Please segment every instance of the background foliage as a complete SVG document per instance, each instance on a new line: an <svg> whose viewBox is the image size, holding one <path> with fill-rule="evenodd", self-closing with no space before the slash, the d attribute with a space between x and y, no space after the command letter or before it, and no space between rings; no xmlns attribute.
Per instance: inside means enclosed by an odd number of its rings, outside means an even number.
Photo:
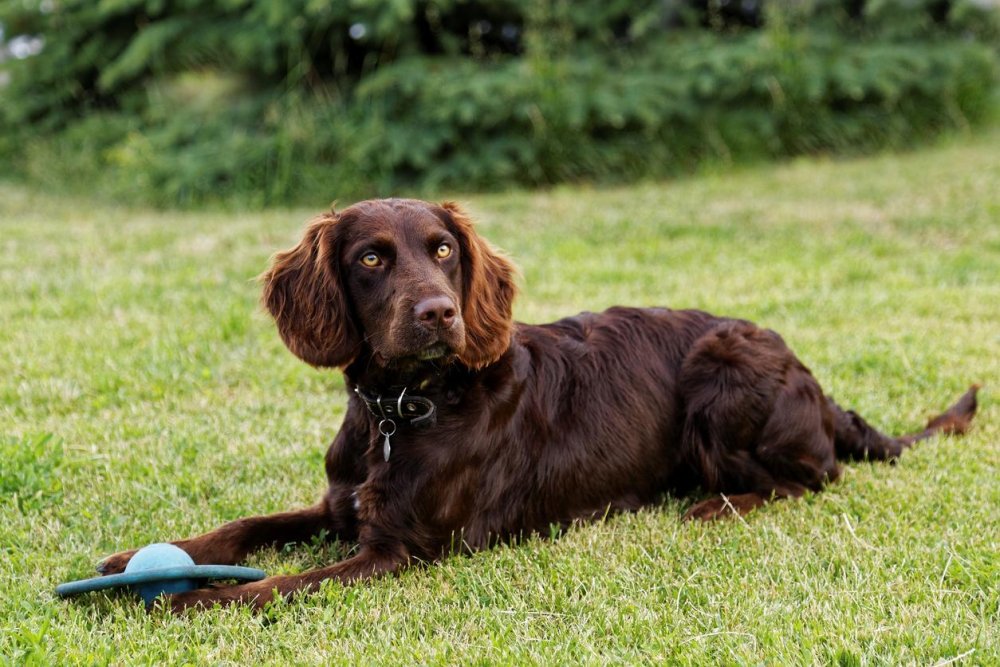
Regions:
<svg viewBox="0 0 1000 667"><path fill-rule="evenodd" d="M0 64L7 74L0 119L0 170L45 184L166 205L183 205L221 198L257 205L322 197L385 194L408 190L491 189L510 184L542 185L569 180L615 181L683 172L706 160L741 160L830 150L851 151L909 144L931 132L972 123L987 113L997 78L998 11L976 0L772 0L763 4L749 0L543 0L406 0L329 3L312 0L0 0L0 18L7 36L40 36L45 45L37 55Z"/></svg>

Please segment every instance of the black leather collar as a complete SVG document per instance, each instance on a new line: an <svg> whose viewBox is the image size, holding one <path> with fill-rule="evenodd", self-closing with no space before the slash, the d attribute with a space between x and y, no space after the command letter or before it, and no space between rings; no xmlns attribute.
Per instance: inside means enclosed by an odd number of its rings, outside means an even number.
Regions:
<svg viewBox="0 0 1000 667"><path fill-rule="evenodd" d="M408 394L405 386L396 395L396 390L392 390L391 395L386 397L377 394L373 396L359 387L355 387L355 393L365 404L371 414L382 420L388 420L415 427L422 427L433 426L436 422L436 404L426 397Z"/></svg>

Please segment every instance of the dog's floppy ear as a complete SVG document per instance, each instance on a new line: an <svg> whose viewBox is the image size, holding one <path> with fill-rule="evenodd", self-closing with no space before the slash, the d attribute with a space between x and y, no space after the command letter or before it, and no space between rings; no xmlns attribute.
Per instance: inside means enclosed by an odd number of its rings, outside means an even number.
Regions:
<svg viewBox="0 0 1000 667"><path fill-rule="evenodd" d="M496 361L508 348L513 331L512 304L517 291L514 280L515 268L511 262L501 255L476 233L473 223L464 211L454 202L443 202L441 206L446 214L446 222L459 242L463 283L462 306L462 318L465 325L466 347L459 355L459 360L471 368L480 368Z"/></svg>
<svg viewBox="0 0 1000 667"><path fill-rule="evenodd" d="M352 361L360 346L360 338L351 314L338 268L338 227L341 218L333 211L311 221L298 245L273 257L271 267L259 277L263 285L262 302L274 318L283 341L293 353L311 365L322 367L344 367Z"/></svg>

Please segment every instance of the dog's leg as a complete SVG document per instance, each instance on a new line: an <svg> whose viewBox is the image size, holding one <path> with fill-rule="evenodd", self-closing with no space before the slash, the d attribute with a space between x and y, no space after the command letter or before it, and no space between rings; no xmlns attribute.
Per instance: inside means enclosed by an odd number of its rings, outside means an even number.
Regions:
<svg viewBox="0 0 1000 667"><path fill-rule="evenodd" d="M762 432L761 445L740 463L740 482L762 490L728 495L722 494L695 504L685 514L683 518L708 520L743 515L773 499L802 496L808 489L817 490L821 481L831 481L837 476L837 469L823 453L827 451L824 430L817 420L826 418L810 398L799 392L782 392L778 397L771 415ZM892 460L913 443L940 433L963 434L969 427L976 410L976 393L979 387L975 385L944 413L931 419L923 432L896 438L881 433L853 411L844 411L831 400L826 398L828 414L833 423L836 456L843 458L868 458L878 460ZM792 425L807 426L813 422L816 428L795 430ZM806 485L790 482L789 478L807 481ZM811 441L815 444L802 447Z"/></svg>
<svg viewBox="0 0 1000 667"><path fill-rule="evenodd" d="M324 530L334 537L345 540L356 539L356 521L351 494L353 490L346 486L342 488L332 488L322 502L309 508L277 514L240 519L226 524L217 529L196 537L172 542L187 552L197 564L235 564L252 552L266 546L305 541ZM122 572L136 550L130 550L110 556L102 561L96 568L103 576Z"/></svg>
<svg viewBox="0 0 1000 667"><path fill-rule="evenodd" d="M710 519L745 514L773 498L800 497L807 490L819 491L826 482L836 479L840 471L835 459L833 419L818 383L775 334L746 323L732 323L701 338L685 361L681 381L687 406L681 444L691 467L698 472L700 486L711 493L722 494L694 505L684 518Z"/></svg>
<svg viewBox="0 0 1000 667"><path fill-rule="evenodd" d="M296 594L317 591L324 580L334 580L347 584L395 572L407 566L409 559L408 552L401 546L391 549L383 547L378 549L366 546L355 555L332 566L295 575L273 576L260 581L229 587L203 589L166 596L162 603L176 613L192 607L210 607L216 604L224 606L235 603L251 605L254 609L260 609L277 597L288 598Z"/></svg>

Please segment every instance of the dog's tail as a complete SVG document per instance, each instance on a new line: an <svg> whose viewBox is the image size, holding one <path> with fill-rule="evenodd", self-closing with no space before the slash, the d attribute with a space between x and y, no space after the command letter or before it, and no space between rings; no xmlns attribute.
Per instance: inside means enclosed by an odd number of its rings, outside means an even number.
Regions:
<svg viewBox="0 0 1000 667"><path fill-rule="evenodd" d="M835 427L835 448L837 457L843 459L863 459L884 460L897 458L903 450L916 442L933 436L939 433L961 435L967 431L977 410L977 396L980 385L972 385L970 389L953 405L944 412L930 419L922 431L898 437L892 437L882 433L870 425L856 412L843 410L831 399L827 399L834 415Z"/></svg>

